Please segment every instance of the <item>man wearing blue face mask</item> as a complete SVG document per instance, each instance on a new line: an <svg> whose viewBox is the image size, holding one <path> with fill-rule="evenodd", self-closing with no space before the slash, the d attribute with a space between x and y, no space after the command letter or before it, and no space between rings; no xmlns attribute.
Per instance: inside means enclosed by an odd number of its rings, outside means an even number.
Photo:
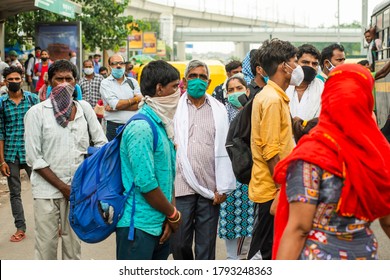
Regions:
<svg viewBox="0 0 390 280"><path fill-rule="evenodd" d="M262 68L260 64L260 53L259 49L255 50L254 51L250 59L250 65L252 73L254 77L248 85L249 91L250 89L249 99L252 99L259 92L260 92L267 83L269 78L268 77Z"/></svg>
<svg viewBox="0 0 390 280"><path fill-rule="evenodd" d="M174 259L196 260L208 260L215 259L216 236L219 214L219 206L226 198L226 194L236 189L236 182L229 157L225 148L225 142L229 126L228 116L224 105L211 96L207 95L206 91L211 81L209 70L206 64L197 60L192 60L187 66L183 80L187 91L180 99L175 116L175 142L177 146L177 163L175 185L176 208L182 213L182 223L171 241L171 247ZM195 256L191 249L195 232Z"/></svg>
<svg viewBox="0 0 390 280"><path fill-rule="evenodd" d="M335 67L339 65L344 64L346 58L345 57L344 47L339 44L335 43L326 47L322 50L321 55L320 64L322 71L319 78L321 78L325 82L327 79L328 75Z"/></svg>
<svg viewBox="0 0 390 280"><path fill-rule="evenodd" d="M107 122L107 130L106 135L109 141L115 138L116 134L116 129L127 122L131 117L137 113L138 109L138 103L141 101L142 97L139 84L135 79L126 77L125 72L125 65L126 65L122 56L117 54L115 54L109 58L108 62L111 68L111 75L101 82L100 91L105 107L104 117Z"/></svg>

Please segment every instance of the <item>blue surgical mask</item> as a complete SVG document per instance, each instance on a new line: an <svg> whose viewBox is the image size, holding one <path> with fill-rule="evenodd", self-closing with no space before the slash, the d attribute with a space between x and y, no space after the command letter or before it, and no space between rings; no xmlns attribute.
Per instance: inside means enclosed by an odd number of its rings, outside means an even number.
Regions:
<svg viewBox="0 0 390 280"><path fill-rule="evenodd" d="M198 78L194 79L192 79L187 81L187 93L192 97L196 99L198 99L202 97L205 94L208 84L207 82Z"/></svg>
<svg viewBox="0 0 390 280"><path fill-rule="evenodd" d="M229 94L228 95L228 102L232 104L234 107L239 108L243 107L243 106L239 100L237 99L241 96L245 94L246 94L245 90L244 92L236 92Z"/></svg>
<svg viewBox="0 0 390 280"><path fill-rule="evenodd" d="M124 73L125 73L125 69L123 68L111 68L112 72L111 73L114 78L118 79L122 77L123 77Z"/></svg>
<svg viewBox="0 0 390 280"><path fill-rule="evenodd" d="M262 76L263 80L267 85L269 78L268 76L263 76L261 73L260 75Z"/></svg>

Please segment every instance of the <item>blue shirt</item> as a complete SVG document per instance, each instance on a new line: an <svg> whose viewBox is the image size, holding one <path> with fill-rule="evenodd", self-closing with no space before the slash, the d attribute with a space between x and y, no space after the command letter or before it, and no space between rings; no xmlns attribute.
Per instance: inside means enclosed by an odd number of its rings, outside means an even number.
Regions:
<svg viewBox="0 0 390 280"><path fill-rule="evenodd" d="M146 115L150 118L157 128L158 140L156 151L153 151L153 133L149 124L145 120L132 121L126 128L123 133L120 147L122 180L126 191L129 191L134 181L136 186L135 191L135 205L134 224L136 228L146 232L154 236L158 236L162 234L163 224L167 216L152 207L145 199L142 193L147 193L159 187L169 202L171 202L173 193L175 173L175 150L172 141L168 139L167 135L161 120L148 105L144 105L138 112ZM117 226L120 227L129 227L131 218L131 210L133 202L133 193L131 193L126 203L123 215Z"/></svg>

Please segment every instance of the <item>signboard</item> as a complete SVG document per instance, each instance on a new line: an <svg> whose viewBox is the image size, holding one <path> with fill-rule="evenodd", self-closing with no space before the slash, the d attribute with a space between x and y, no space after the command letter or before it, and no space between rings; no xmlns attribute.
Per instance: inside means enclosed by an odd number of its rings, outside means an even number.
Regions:
<svg viewBox="0 0 390 280"><path fill-rule="evenodd" d="M81 5L75 3L68 0L35 0L34 6L39 8L44 9L57 14L71 18L75 18L75 13L81 13Z"/></svg>
<svg viewBox="0 0 390 280"><path fill-rule="evenodd" d="M157 43L157 55L161 57L167 56L166 55L166 46L165 41L161 40L158 40Z"/></svg>
<svg viewBox="0 0 390 280"><path fill-rule="evenodd" d="M50 59L54 61L60 59L69 59L69 52L74 51L77 55L77 64L80 70L81 60L81 26L80 22L55 22L51 23L43 23L37 24L36 29L36 40L35 45L48 50L50 57Z"/></svg>
<svg viewBox="0 0 390 280"><path fill-rule="evenodd" d="M132 34L128 36L128 41L129 49L134 50L139 49L137 50L141 50L143 47L143 35L142 31L138 31L134 30L130 33Z"/></svg>
<svg viewBox="0 0 390 280"><path fill-rule="evenodd" d="M155 32L144 32L143 41L143 53L146 54L156 54L157 52L157 36Z"/></svg>

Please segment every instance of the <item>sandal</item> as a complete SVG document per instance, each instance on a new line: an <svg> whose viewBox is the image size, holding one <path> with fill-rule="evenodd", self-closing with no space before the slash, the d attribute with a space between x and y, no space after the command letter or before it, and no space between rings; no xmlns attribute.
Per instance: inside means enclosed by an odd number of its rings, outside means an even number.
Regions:
<svg viewBox="0 0 390 280"><path fill-rule="evenodd" d="M22 231L17 231L16 233L11 236L10 241L13 242L19 242L26 238L26 236L24 232Z"/></svg>

